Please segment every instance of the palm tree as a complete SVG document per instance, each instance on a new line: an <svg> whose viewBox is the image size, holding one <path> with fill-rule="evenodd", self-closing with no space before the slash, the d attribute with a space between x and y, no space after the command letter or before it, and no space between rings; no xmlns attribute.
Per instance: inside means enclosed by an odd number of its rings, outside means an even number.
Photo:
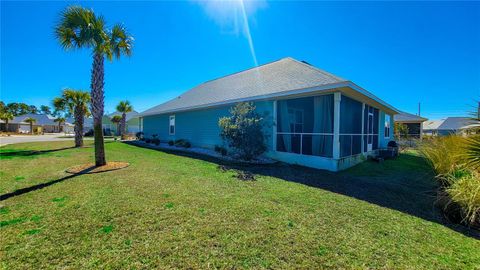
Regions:
<svg viewBox="0 0 480 270"><path fill-rule="evenodd" d="M118 115L116 115L111 118L111 122L115 123L116 125L117 130L117 134L120 134L120 130L119 126L122 121L122 116Z"/></svg>
<svg viewBox="0 0 480 270"><path fill-rule="evenodd" d="M122 55L130 56L132 51L133 39L121 24L115 24L111 29L107 29L105 21L102 16L97 16L92 10L77 6L70 6L60 15L60 21L55 29L55 35L63 48L67 50L74 49L87 48L92 49L93 55L93 66L91 76L91 109L93 117L94 127L95 155L95 160L96 166L101 166L106 164L102 123L102 119L104 112L104 57L111 61L114 57L118 59Z"/></svg>
<svg viewBox="0 0 480 270"><path fill-rule="evenodd" d="M5 124L6 132L8 132L8 129L9 121L14 119L14 115L10 112L4 112L3 114L2 112L0 119L5 121Z"/></svg>
<svg viewBox="0 0 480 270"><path fill-rule="evenodd" d="M60 133L61 131L61 124L64 123L65 123L66 119L67 118L61 117L56 117L58 118L54 119L54 122L58 122L58 129Z"/></svg>
<svg viewBox="0 0 480 270"><path fill-rule="evenodd" d="M74 116L75 121L74 125L75 139L75 147L83 147L83 129L84 119L89 113L88 109L88 105L90 100L90 96L88 92L81 91L81 90L66 89L62 92L62 96L54 99L53 103L56 111L67 111L69 114Z"/></svg>
<svg viewBox="0 0 480 270"><path fill-rule="evenodd" d="M122 113L122 118L120 126L121 131L120 133L122 136L126 134L126 114L133 111L133 107L128 100L124 100L126 101L121 101L117 106L116 108L118 112Z"/></svg>
<svg viewBox="0 0 480 270"><path fill-rule="evenodd" d="M33 124L36 123L36 119L34 118L28 117L30 118L27 118L23 121L30 124L30 133L33 134Z"/></svg>

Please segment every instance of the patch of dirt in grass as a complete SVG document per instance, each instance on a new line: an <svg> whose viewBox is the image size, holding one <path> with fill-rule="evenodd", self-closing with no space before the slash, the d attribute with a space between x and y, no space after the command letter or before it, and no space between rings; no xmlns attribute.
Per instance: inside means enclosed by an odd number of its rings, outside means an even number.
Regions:
<svg viewBox="0 0 480 270"><path fill-rule="evenodd" d="M67 173L76 174L87 174L98 173L116 170L128 167L130 163L124 162L107 162L107 164L103 166L98 166L98 167L93 163L89 163L72 167L67 169L66 171Z"/></svg>

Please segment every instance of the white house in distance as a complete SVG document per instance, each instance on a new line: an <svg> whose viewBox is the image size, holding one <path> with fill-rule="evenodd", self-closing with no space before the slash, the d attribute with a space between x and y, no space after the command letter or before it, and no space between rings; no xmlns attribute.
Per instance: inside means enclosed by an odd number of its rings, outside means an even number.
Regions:
<svg viewBox="0 0 480 270"><path fill-rule="evenodd" d="M471 118L465 117L448 117L444 119L427 121L423 123L423 130L425 135L434 136L443 136L456 134L457 135L465 135L476 130L480 129L480 121L475 120Z"/></svg>
<svg viewBox="0 0 480 270"><path fill-rule="evenodd" d="M12 120L8 122L8 131L5 121L1 120L0 129L2 131L14 132L25 133L30 133L30 124L24 121L25 119L30 118L36 119L36 121L33 125L34 130L35 128L42 127L42 132L49 133L69 132L72 128L72 124L68 122L63 123L59 126L58 122L55 122L55 117L49 115L43 114L26 114L17 116Z"/></svg>
<svg viewBox="0 0 480 270"><path fill-rule="evenodd" d="M256 107L256 111L263 116L267 148L266 156L279 161L333 171L338 171L352 166L364 160L367 155L376 155L379 149L387 147L388 142L393 139L393 116L399 111L376 96L352 82L317 68L306 62L287 57L273 62L205 82L171 100L142 112L140 122L146 137L158 136L161 141L184 139L190 141L193 146L213 149L217 145L225 144L220 136L219 117L228 116L230 108L238 102L252 102Z"/></svg>

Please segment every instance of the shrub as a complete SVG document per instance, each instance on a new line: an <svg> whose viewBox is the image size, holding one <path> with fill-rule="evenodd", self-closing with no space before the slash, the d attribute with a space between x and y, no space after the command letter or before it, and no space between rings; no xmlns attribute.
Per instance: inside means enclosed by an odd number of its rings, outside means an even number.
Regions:
<svg viewBox="0 0 480 270"><path fill-rule="evenodd" d="M464 153L465 139L461 137L455 136L448 136L446 137L439 137L426 142L420 147L420 151L427 160L439 178L444 178L443 176L448 174L454 170L463 169L465 162L463 155Z"/></svg>
<svg viewBox="0 0 480 270"><path fill-rule="evenodd" d="M409 130L407 125L405 124L399 123L395 123L394 126L394 135L397 140L401 138L407 138Z"/></svg>
<svg viewBox="0 0 480 270"><path fill-rule="evenodd" d="M471 138L467 139L459 136L449 136L436 138L424 143L421 148L421 152L429 162L436 174L436 178L442 183L442 188L439 192L438 204L442 207L445 214L454 220L465 223L475 227L480 227L480 173L478 170L478 154L475 149L478 151L476 138Z"/></svg>
<svg viewBox="0 0 480 270"><path fill-rule="evenodd" d="M89 137L93 136L94 134L94 133L93 129L91 129L85 133L84 136Z"/></svg>
<svg viewBox="0 0 480 270"><path fill-rule="evenodd" d="M466 173L459 178L456 179L450 187L446 189L452 201L458 204L462 208L462 212L463 222L470 224L476 227L480 227L480 173L474 171L470 173Z"/></svg>
<svg viewBox="0 0 480 270"><path fill-rule="evenodd" d="M221 131L220 135L224 141L225 140L229 147L231 147L236 150L242 159L246 160L250 160L255 158L262 154L266 151L265 138L263 131L263 119L259 114L255 112L255 107L252 103L249 102L245 103L239 103L230 109L231 116L227 117L223 117L219 119L219 124Z"/></svg>
<svg viewBox="0 0 480 270"><path fill-rule="evenodd" d="M227 149L221 146L216 145L214 149L218 154L219 152L222 156L226 156L227 154Z"/></svg>
<svg viewBox="0 0 480 270"><path fill-rule="evenodd" d="M170 140L169 142L168 140L168 145L171 146L172 146L176 143L172 140Z"/></svg>
<svg viewBox="0 0 480 270"><path fill-rule="evenodd" d="M152 143L158 146L160 143L160 139L158 138L153 138L151 141Z"/></svg>
<svg viewBox="0 0 480 270"><path fill-rule="evenodd" d="M191 143L188 141L184 139L179 139L175 141L175 146L180 147L189 148L191 147Z"/></svg>
<svg viewBox="0 0 480 270"><path fill-rule="evenodd" d="M136 132L135 137L136 135L137 140L142 140L144 135L144 133L142 132Z"/></svg>
<svg viewBox="0 0 480 270"><path fill-rule="evenodd" d="M149 138L145 138L145 142L147 143L151 143L152 140Z"/></svg>

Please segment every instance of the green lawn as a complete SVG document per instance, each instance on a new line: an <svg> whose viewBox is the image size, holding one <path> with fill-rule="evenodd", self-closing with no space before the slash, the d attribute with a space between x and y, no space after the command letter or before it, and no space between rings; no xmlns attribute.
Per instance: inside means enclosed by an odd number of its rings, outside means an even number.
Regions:
<svg viewBox="0 0 480 270"><path fill-rule="evenodd" d="M0 265L7 269L78 268L146 269L155 268L276 268L319 268L480 269L480 241L459 226L445 225L433 206L435 187L424 161L413 153L402 155L398 160L381 163L366 162L345 172L337 174L286 165L244 167L226 166L230 168L247 170L256 174L257 181L239 181L234 170L220 170L216 161L195 156L184 156L136 147L118 142L106 143L108 159L114 161L128 161L131 165L125 169L103 173L70 177L64 172L67 167L93 161L92 141L87 141L88 148L74 149L72 142L18 144L0 148L0 194L4 195L0 204ZM21 194L6 199L5 195L16 191ZM44 188L28 191L29 186ZM57 180L53 185L40 185Z"/></svg>

